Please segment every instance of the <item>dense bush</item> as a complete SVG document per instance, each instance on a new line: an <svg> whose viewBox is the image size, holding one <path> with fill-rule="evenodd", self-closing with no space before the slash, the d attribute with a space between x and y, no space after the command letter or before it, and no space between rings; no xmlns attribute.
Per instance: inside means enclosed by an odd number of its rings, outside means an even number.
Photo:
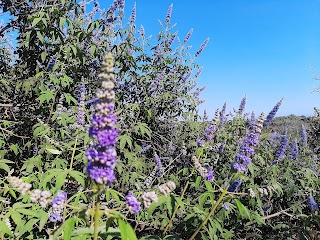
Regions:
<svg viewBox="0 0 320 240"><path fill-rule="evenodd" d="M283 131L272 134L272 120L281 104L282 99L265 119L263 112L259 116L244 114L246 99L242 100L237 111L228 114L226 104L217 110L213 119L197 114L197 107L201 102L199 95L204 88L194 88L202 69L194 62L208 42L208 38L193 55L188 43L192 29L181 42L170 21L172 10L170 6L154 46L142 26L136 31L136 5L124 25L124 0L115 0L107 11L101 10L97 1L90 4L84 1L12 1L8 0L0 2L1 9L15 18L0 29L0 41L5 47L0 50L0 112L0 178L0 236L4 239L238 239L319 239L318 194L319 161L314 151L312 136L307 141L308 133L301 125L301 136ZM16 29L18 45L11 48L7 32Z"/></svg>

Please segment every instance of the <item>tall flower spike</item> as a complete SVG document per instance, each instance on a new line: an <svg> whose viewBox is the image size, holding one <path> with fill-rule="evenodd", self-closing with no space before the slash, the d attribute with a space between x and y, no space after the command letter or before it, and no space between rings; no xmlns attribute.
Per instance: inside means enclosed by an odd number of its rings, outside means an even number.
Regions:
<svg viewBox="0 0 320 240"><path fill-rule="evenodd" d="M102 63L102 73L98 74L102 81L102 88L96 92L96 98L98 99L95 104L95 111L91 119L91 126L89 130L89 135L97 140L97 144L87 150L86 154L87 160L88 158L87 172L92 180L99 184L106 184L110 185L115 179L114 172L114 168L116 163L117 157L115 146L116 142L116 138L118 135L118 131L115 127L117 120L116 116L113 112L115 107L114 101L115 95L114 88L115 80L115 76L113 71L114 61L112 54L110 53L106 56L106 60Z"/></svg>
<svg viewBox="0 0 320 240"><path fill-rule="evenodd" d="M184 40L184 44L186 44L190 38L193 32L193 28L191 28L187 34Z"/></svg>
<svg viewBox="0 0 320 240"><path fill-rule="evenodd" d="M301 143L302 147L306 147L307 145L307 134L306 129L304 125L302 125L301 132Z"/></svg>
<svg viewBox="0 0 320 240"><path fill-rule="evenodd" d="M242 115L243 112L245 108L246 102L246 97L244 97L241 101L238 111L238 114L241 115Z"/></svg>
<svg viewBox="0 0 320 240"><path fill-rule="evenodd" d="M265 126L269 126L272 122L272 121L280 107L282 103L283 99L283 97L274 107L268 115L266 119L263 124L264 128Z"/></svg>
<svg viewBox="0 0 320 240"><path fill-rule="evenodd" d="M199 55L204 49L208 43L209 42L209 38L207 38L202 44L199 49L196 53L194 57L195 57L195 58L199 56Z"/></svg>
<svg viewBox="0 0 320 240"><path fill-rule="evenodd" d="M129 25L133 25L136 19L136 3L134 3L134 6L131 13L128 23Z"/></svg>
<svg viewBox="0 0 320 240"><path fill-rule="evenodd" d="M172 13L173 5L174 4L171 4L168 9L166 16L165 24L166 23L167 25L170 21Z"/></svg>
<svg viewBox="0 0 320 240"><path fill-rule="evenodd" d="M226 122L225 111L226 111L226 107L227 103L225 102L222 109L219 114L220 126L224 126Z"/></svg>

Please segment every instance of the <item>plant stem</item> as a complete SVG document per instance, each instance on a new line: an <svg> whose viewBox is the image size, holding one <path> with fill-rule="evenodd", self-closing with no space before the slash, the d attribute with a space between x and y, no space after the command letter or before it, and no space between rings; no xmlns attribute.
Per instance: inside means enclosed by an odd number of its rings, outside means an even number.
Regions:
<svg viewBox="0 0 320 240"><path fill-rule="evenodd" d="M74 159L76 148L77 141L78 135L75 140L75 141L73 149L72 156L70 164L70 170L72 170L72 167Z"/></svg>
<svg viewBox="0 0 320 240"><path fill-rule="evenodd" d="M98 231L100 216L99 210L100 206L100 200L97 200L95 208L94 217L94 240L98 240L98 233L99 233Z"/></svg>
<svg viewBox="0 0 320 240"><path fill-rule="evenodd" d="M171 218L170 219L170 220L163 232L163 235L165 235L169 228L172 223L174 217L179 207L179 205L176 205L173 213ZM189 184L189 180L188 180L181 194L181 197L182 199L186 191Z"/></svg>
<svg viewBox="0 0 320 240"><path fill-rule="evenodd" d="M219 198L205 219L202 223L194 233L189 239L190 240L194 239L199 232L206 224L208 220L217 208L220 203L222 200L224 196L227 192L227 191L228 190L224 189L221 194Z"/></svg>

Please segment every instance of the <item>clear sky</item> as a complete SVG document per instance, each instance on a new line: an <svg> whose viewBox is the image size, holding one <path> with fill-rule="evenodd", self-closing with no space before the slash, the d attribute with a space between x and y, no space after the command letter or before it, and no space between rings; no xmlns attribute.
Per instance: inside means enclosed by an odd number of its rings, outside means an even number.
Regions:
<svg viewBox="0 0 320 240"><path fill-rule="evenodd" d="M176 30L180 31L179 35L182 40L191 27L195 29L189 42L193 47L191 51L196 52L198 48L206 38L210 36L210 41L206 48L199 57L197 62L204 68L197 85L207 87L201 96L207 101L201 105L201 110L206 109L212 115L216 108L221 108L224 102L227 101L227 110L231 111L233 107L237 108L243 96L247 97L247 111L263 112L268 113L279 100L284 97L283 103L277 115L279 116L292 114L312 116L314 106L320 107L320 93L311 93L320 83L313 79L313 75L320 76L320 0L203 0L199 1L187 0L126 0L126 15L129 16L135 1L137 5L137 26L144 25L147 35L151 34L155 36L160 29L157 18L164 21L169 4L173 3L172 23L177 23Z"/></svg>
<svg viewBox="0 0 320 240"><path fill-rule="evenodd" d="M175 29L179 31L179 37L183 39L191 27L195 30L189 42L193 47L190 52L195 53L204 40L209 36L210 42L197 60L203 70L198 81L198 86L207 86L201 97L207 101L200 106L201 111L206 108L211 117L216 108L221 108L224 102L227 101L227 110L231 111L233 107L237 108L242 98L247 97L246 111L254 111L259 114L262 110L267 114L280 99L285 97L277 116L290 114L312 116L314 107L320 107L320 93L311 93L314 89L320 85L320 81L314 81L313 76L320 76L320 0L176 0L125 0L125 12L127 19L135 2L137 6L137 29L142 24L146 31L146 35L156 36L161 29L157 19L164 21L168 7L173 2L173 10L171 22L177 24ZM113 0L100 0L101 8L108 8Z"/></svg>

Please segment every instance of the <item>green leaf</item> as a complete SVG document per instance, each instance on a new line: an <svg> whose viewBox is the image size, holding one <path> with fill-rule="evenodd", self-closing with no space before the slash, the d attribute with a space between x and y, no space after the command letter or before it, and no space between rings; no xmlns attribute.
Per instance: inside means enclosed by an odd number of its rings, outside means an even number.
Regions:
<svg viewBox="0 0 320 240"><path fill-rule="evenodd" d="M38 30L36 33L38 37L42 44L43 42L44 44L44 39L42 35Z"/></svg>
<svg viewBox="0 0 320 240"><path fill-rule="evenodd" d="M11 216L11 217L16 225L19 226L21 224L22 220L21 214L15 211L12 211Z"/></svg>
<svg viewBox="0 0 320 240"><path fill-rule="evenodd" d="M94 46L93 44L90 49L91 53L91 55L94 55L96 48L95 44Z"/></svg>
<svg viewBox="0 0 320 240"><path fill-rule="evenodd" d="M68 173L67 172L63 172L57 177L56 178L56 184L55 186L57 190L60 190L62 186L63 186Z"/></svg>
<svg viewBox="0 0 320 240"><path fill-rule="evenodd" d="M35 222L36 224L39 220L40 219L33 218L31 219L23 226L19 232L20 237L21 236L26 232L31 232L34 228Z"/></svg>
<svg viewBox="0 0 320 240"><path fill-rule="evenodd" d="M126 135L122 135L118 137L117 140L120 141L120 148L122 151L125 147L127 143L131 149L132 147L132 138L130 136Z"/></svg>
<svg viewBox="0 0 320 240"><path fill-rule="evenodd" d="M39 18L35 18L32 23L32 27L34 27L43 19Z"/></svg>
<svg viewBox="0 0 320 240"><path fill-rule="evenodd" d="M75 221L75 219L74 218L70 218L65 222L64 233L64 240L70 240L71 238L72 231L74 227Z"/></svg>
<svg viewBox="0 0 320 240"><path fill-rule="evenodd" d="M239 211L239 213L241 217L246 219L250 219L250 214L247 208L237 199L235 199L235 202L237 207Z"/></svg>
<svg viewBox="0 0 320 240"><path fill-rule="evenodd" d="M137 240L137 238L134 231L131 226L131 225L124 221L125 220L119 219L118 218L118 223L121 234L122 240Z"/></svg>
<svg viewBox="0 0 320 240"><path fill-rule="evenodd" d="M42 62L44 62L48 54L46 53L48 52L42 52L41 54L41 58Z"/></svg>
<svg viewBox="0 0 320 240"><path fill-rule="evenodd" d="M70 171L69 172L70 176L72 177L83 186L85 185L84 176L84 174L78 171L72 170Z"/></svg>
<svg viewBox="0 0 320 240"><path fill-rule="evenodd" d="M62 153L62 151L55 149L50 148L46 148L46 149L49 153L56 154L58 155Z"/></svg>
<svg viewBox="0 0 320 240"><path fill-rule="evenodd" d="M3 233L7 234L11 236L13 236L13 234L4 221L0 221L0 232Z"/></svg>

